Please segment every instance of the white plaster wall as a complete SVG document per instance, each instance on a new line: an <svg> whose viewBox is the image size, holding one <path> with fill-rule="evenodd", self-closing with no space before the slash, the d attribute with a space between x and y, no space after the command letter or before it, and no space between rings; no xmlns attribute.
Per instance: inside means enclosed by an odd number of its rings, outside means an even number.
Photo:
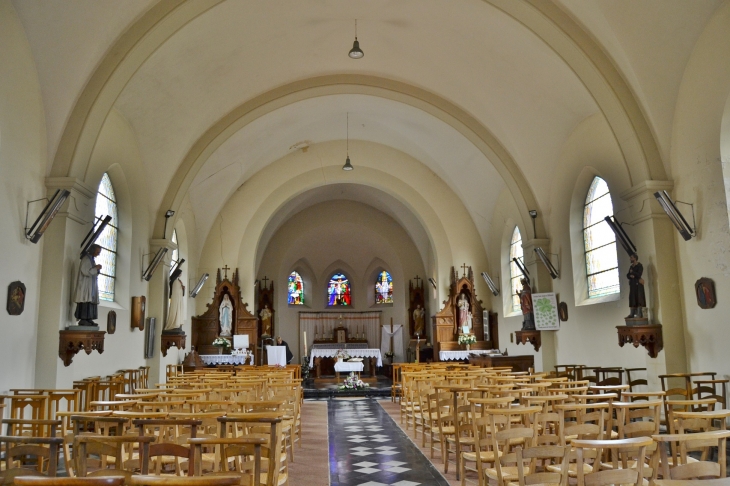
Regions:
<svg viewBox="0 0 730 486"><path fill-rule="evenodd" d="M117 198L119 221L119 235L117 261L117 275L115 289L115 303L102 302L99 307L99 320L100 330L106 330L107 314L113 309L117 315L116 334L105 336L105 349L103 355L93 351L89 356L82 352L77 354L68 370L64 370L59 378L58 387L70 387L70 379L77 380L90 376L105 376L122 369L137 368L144 365L144 332L131 329L131 297L147 294L147 283L141 279L143 262L148 261L142 257L147 252L150 228L147 192L149 188L142 167L135 136L125 119L117 111L112 111L106 121L96 144L85 180L89 187L97 188L104 172L108 172ZM79 231L88 231L87 225Z"/></svg>
<svg viewBox="0 0 730 486"><path fill-rule="evenodd" d="M3 303L0 312L0 370L0 394L11 388L29 388L34 386L37 322L38 318L42 238L37 245L25 240L24 231L27 202L47 196L44 184L46 151L44 114L36 69L25 33L11 2L2 0L0 4L0 94L0 229L0 293ZM27 292L24 313L19 316L10 316L5 309L7 286L16 279L25 283ZM43 208L44 202L32 204L30 225Z"/></svg>
<svg viewBox="0 0 730 486"><path fill-rule="evenodd" d="M381 311L381 324L393 323L407 325L408 291L408 280L418 275L426 275L425 268L415 245L403 228L392 218L364 204L351 201L331 201L312 206L295 215L277 231L267 247L257 274L259 280L265 276L275 281L275 333L288 342L297 362L303 353L302 337L299 328L299 311ZM326 308L326 289L329 278L337 269L344 270L351 280L352 290L352 307ZM375 304L374 293L375 278L380 268L389 271L394 281L393 304ZM287 305L287 279L292 270L297 270L305 282L305 306ZM380 343L370 343L378 348Z"/></svg>
<svg viewBox="0 0 730 486"><path fill-rule="evenodd" d="M694 203L698 229L698 236L687 243L675 233L681 279L681 287L686 322L685 342L690 370L695 372L712 370L724 377L730 376L730 363L724 357L730 345L727 317L730 312L730 260L728 252L730 248L730 232L728 228L728 202L724 180L728 175L728 154L721 153L721 146L728 146L728 140L722 138L723 112L730 96L730 3L726 3L714 14L697 43L684 73L674 117L671 161L674 184L673 196L679 200ZM714 309L704 310L698 307L693 284L702 276L714 279L718 302ZM689 208L680 205L680 209L692 218Z"/></svg>

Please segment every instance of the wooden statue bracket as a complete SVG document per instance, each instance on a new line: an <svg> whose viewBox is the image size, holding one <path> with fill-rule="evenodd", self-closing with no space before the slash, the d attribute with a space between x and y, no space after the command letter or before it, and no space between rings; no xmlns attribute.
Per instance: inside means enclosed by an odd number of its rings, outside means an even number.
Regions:
<svg viewBox="0 0 730 486"><path fill-rule="evenodd" d="M528 343L532 344L536 352L540 350L541 344L541 331L537 330L521 330L515 332L516 339L517 345L522 344L527 345Z"/></svg>
<svg viewBox="0 0 730 486"><path fill-rule="evenodd" d="M81 330L77 330L63 330L59 331L59 356L63 361L66 367L70 366L75 355L83 349L89 356L92 351L96 350L101 354L104 350L104 335L107 333L103 331Z"/></svg>
<svg viewBox="0 0 730 486"><path fill-rule="evenodd" d="M168 350L174 346L181 350L186 348L186 335L183 333L165 333L164 331L161 335L161 350L163 357L166 357Z"/></svg>
<svg viewBox="0 0 730 486"><path fill-rule="evenodd" d="M622 347L626 344L632 344L636 348L642 346L646 348L651 358L656 358L658 354L663 348L663 337L661 325L647 325L635 326L617 326L619 346Z"/></svg>

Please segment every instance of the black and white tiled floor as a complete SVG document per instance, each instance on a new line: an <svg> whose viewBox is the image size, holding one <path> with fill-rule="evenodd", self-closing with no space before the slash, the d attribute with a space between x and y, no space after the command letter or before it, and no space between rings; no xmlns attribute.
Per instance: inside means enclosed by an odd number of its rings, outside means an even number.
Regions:
<svg viewBox="0 0 730 486"><path fill-rule="evenodd" d="M329 453L331 486L448 486L448 482L401 430L375 400L366 398L361 400L328 400L329 424Z"/></svg>

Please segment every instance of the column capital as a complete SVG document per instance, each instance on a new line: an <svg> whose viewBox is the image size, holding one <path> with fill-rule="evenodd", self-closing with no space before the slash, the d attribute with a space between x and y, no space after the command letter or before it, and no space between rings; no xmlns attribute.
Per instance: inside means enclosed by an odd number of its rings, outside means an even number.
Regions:
<svg viewBox="0 0 730 486"><path fill-rule="evenodd" d="M534 248L540 247L544 249L548 254L550 247L550 239L544 238L535 238L527 240L523 239L522 242L523 250L529 249L534 254Z"/></svg>
<svg viewBox="0 0 730 486"><path fill-rule="evenodd" d="M60 209L59 214L81 224L87 224L91 221L93 221L96 192L93 188L88 187L84 182L76 178L70 177L50 177L45 179L45 184L49 194L60 189L65 189L70 192L70 196Z"/></svg>
<svg viewBox="0 0 730 486"><path fill-rule="evenodd" d="M149 242L151 250L155 252L161 248L166 248L170 251L177 249L178 245L170 240L164 239L150 239Z"/></svg>
<svg viewBox="0 0 730 486"><path fill-rule="evenodd" d="M655 198L654 193L663 190L670 191L673 187L673 182L669 181L656 181L651 180L644 181L624 191L619 196L630 205L631 213L631 219L630 224L635 224L643 222L653 218L662 217L667 217L665 213Z"/></svg>

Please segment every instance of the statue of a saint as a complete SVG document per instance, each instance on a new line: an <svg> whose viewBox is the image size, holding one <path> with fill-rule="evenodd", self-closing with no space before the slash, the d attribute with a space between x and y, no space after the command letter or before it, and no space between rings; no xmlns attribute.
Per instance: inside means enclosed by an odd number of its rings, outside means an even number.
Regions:
<svg viewBox="0 0 730 486"><path fill-rule="evenodd" d="M644 286L644 281L642 277L643 271L643 266L638 260L638 255L635 253L630 256L631 265L628 272L627 277L629 280L629 298L630 314L626 318L643 317L643 308L646 307L646 302Z"/></svg>
<svg viewBox="0 0 730 486"><path fill-rule="evenodd" d="M466 295L462 294L457 302L458 311L457 334L458 330L462 330L465 325L466 327L469 323L469 303Z"/></svg>
<svg viewBox="0 0 730 486"><path fill-rule="evenodd" d="M266 304L262 310L261 310L259 315L261 319L262 337L271 337L271 320L272 314L267 305Z"/></svg>
<svg viewBox="0 0 730 486"><path fill-rule="evenodd" d="M522 285L522 292L518 291L517 293L520 299L520 305L523 316L523 323L522 330L535 330L535 325L533 312L532 295L532 290L526 279L522 278L520 281Z"/></svg>
<svg viewBox="0 0 730 486"><path fill-rule="evenodd" d="M228 294L224 294L223 299L219 308L219 318L221 330L220 336L228 337L232 336L232 328L233 306Z"/></svg>
<svg viewBox="0 0 730 486"><path fill-rule="evenodd" d="M414 333L418 336L423 335L424 333L425 310L418 304L416 308L413 312L414 328Z"/></svg>
<svg viewBox="0 0 730 486"><path fill-rule="evenodd" d="M96 264L94 258L98 256L101 252L101 246L94 244L89 247L88 251L81 259L74 295L74 300L76 307L74 315L78 320L78 325L97 326L94 320L98 318L98 313L99 295L97 278L102 268L102 264Z"/></svg>
<svg viewBox="0 0 730 486"><path fill-rule="evenodd" d="M180 331L185 321L185 303L184 294L185 288L180 279L175 279L172 284L169 310L167 320L163 328L163 331Z"/></svg>

